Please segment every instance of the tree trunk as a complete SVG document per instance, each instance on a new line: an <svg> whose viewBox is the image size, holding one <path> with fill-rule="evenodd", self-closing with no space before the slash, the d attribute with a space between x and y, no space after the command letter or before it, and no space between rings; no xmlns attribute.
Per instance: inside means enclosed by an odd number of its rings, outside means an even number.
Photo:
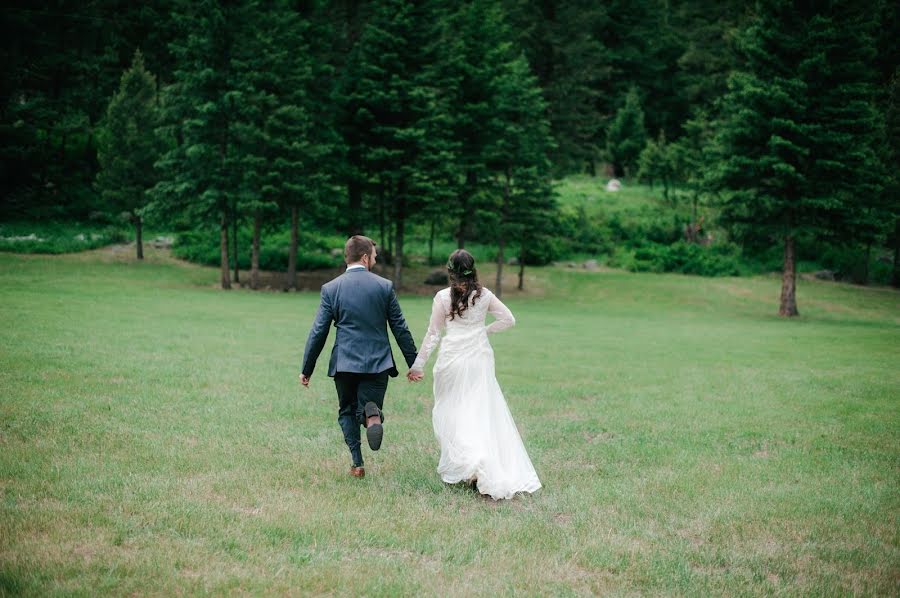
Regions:
<svg viewBox="0 0 900 598"><path fill-rule="evenodd" d="M348 204L348 215L347 227L348 237L361 233L362 193L363 184L359 177L361 170L361 157L358 150L352 145L347 157L350 167L350 175L347 182Z"/></svg>
<svg viewBox="0 0 900 598"><path fill-rule="evenodd" d="M382 247L387 248L386 241L386 229L385 206L384 190L380 190L378 197L378 208L380 243Z"/></svg>
<svg viewBox="0 0 900 598"><path fill-rule="evenodd" d="M135 216L134 219L135 230L136 246L136 256L139 261L144 259L143 251L142 236L142 220L140 216Z"/></svg>
<svg viewBox="0 0 900 598"><path fill-rule="evenodd" d="M234 281L237 285L240 283L239 276L239 256L237 234L238 225L237 220L237 213L236 206L232 205L232 227L233 249L233 254L235 258L234 265Z"/></svg>
<svg viewBox="0 0 900 598"><path fill-rule="evenodd" d="M497 269L496 273L494 293L498 298L502 298L502 278L504 257L505 241L505 236L501 229L499 235L497 261Z"/></svg>
<svg viewBox="0 0 900 598"><path fill-rule="evenodd" d="M220 238L221 272L221 287L226 290L231 290L231 284L229 272L228 249L228 220L226 211L223 210L221 215Z"/></svg>
<svg viewBox="0 0 900 598"><path fill-rule="evenodd" d="M895 218L894 243L894 254L892 278L892 285L896 288L900 288L900 218Z"/></svg>
<svg viewBox="0 0 900 598"><path fill-rule="evenodd" d="M259 288L259 258L260 240L261 218L260 214L257 210L254 214L254 224L252 246L251 262L250 285L251 289L256 290Z"/></svg>
<svg viewBox="0 0 900 598"><path fill-rule="evenodd" d="M500 220L498 228L498 243L497 266L494 293L500 299L502 295L502 277L504 261L505 239L506 232L505 228L506 222L506 214L508 207L510 195L510 173L508 168L505 173L505 179L503 201L501 208Z"/></svg>
<svg viewBox="0 0 900 598"><path fill-rule="evenodd" d="M433 262L433 250L435 234L435 218L432 216L430 224L430 233L428 245L428 264L430 267Z"/></svg>
<svg viewBox="0 0 900 598"><path fill-rule="evenodd" d="M784 254L783 274L779 316L792 317L799 315L796 303L796 264L795 241L794 237L789 235L785 237Z"/></svg>
<svg viewBox="0 0 900 598"><path fill-rule="evenodd" d="M695 189L692 198L692 223L697 223L697 209L699 200L698 193Z"/></svg>
<svg viewBox="0 0 900 598"><path fill-rule="evenodd" d="M459 249L463 249L465 245L466 230L467 226L466 221L467 206L468 202L465 196L466 192L464 191L460 199L460 203L462 215L460 216L460 220L457 232L457 245Z"/></svg>
<svg viewBox="0 0 900 598"><path fill-rule="evenodd" d="M386 261L390 264L393 263L395 235L396 227L394 222L386 222L387 248L387 252L389 259Z"/></svg>
<svg viewBox="0 0 900 598"><path fill-rule="evenodd" d="M362 233L360 218L362 206L362 186L360 182L353 177L348 183L348 237Z"/></svg>
<svg viewBox="0 0 900 598"><path fill-rule="evenodd" d="M525 246L523 242L520 253L519 260L518 287L519 292L520 291L524 290L524 282L525 260Z"/></svg>
<svg viewBox="0 0 900 598"><path fill-rule="evenodd" d="M865 257L865 261L863 273L862 285L869 285L870 265L872 243L870 240L866 245Z"/></svg>
<svg viewBox="0 0 900 598"><path fill-rule="evenodd" d="M394 282L396 289L402 285L402 272L403 250L406 209L405 184L401 183L398 188L398 193L396 201L396 222L395 247L396 253L393 254L394 262Z"/></svg>
<svg viewBox="0 0 900 598"><path fill-rule="evenodd" d="M475 189L477 182L477 175L472 169L466 172L466 181L464 189L460 199L461 212L457 236L458 248L464 248L471 218L469 207L470 200L474 195Z"/></svg>
<svg viewBox="0 0 900 598"><path fill-rule="evenodd" d="M285 290L291 289L296 290L296 275L297 257L298 235L298 217L299 209L295 204L291 208L291 233L288 260L287 280L286 281Z"/></svg>

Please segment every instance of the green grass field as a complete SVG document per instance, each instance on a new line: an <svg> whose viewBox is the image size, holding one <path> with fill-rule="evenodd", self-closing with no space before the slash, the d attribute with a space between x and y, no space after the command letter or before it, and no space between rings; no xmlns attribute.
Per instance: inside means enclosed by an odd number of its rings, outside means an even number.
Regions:
<svg viewBox="0 0 900 598"><path fill-rule="evenodd" d="M386 401L386 445L368 458L366 479L348 477L349 459L336 422L336 398L322 356L310 390L300 389L295 375L319 295L216 290L217 270L185 265L150 250L146 264L105 250L55 257L0 254L0 595L240 594L390 596L413 595L897 595L900 581L900 292L801 280L798 295L801 319L777 318L778 278L710 279L567 269L529 269L528 292L503 295L519 325L493 338L499 380L545 488L534 495L498 503L441 483L435 471L439 451L431 430L430 377L418 386L394 379ZM418 344L427 324L430 297L403 295L400 300ZM485 267L481 278L492 287L493 272Z"/></svg>

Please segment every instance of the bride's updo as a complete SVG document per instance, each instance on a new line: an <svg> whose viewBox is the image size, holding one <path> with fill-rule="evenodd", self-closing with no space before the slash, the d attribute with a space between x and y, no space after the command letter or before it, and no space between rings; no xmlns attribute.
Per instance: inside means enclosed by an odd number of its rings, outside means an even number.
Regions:
<svg viewBox="0 0 900 598"><path fill-rule="evenodd" d="M469 306L470 297L473 304L481 294L482 287L478 281L474 257L467 251L463 249L458 249L451 254L447 264L451 293L451 301L450 320L454 319L456 315L461 315Z"/></svg>

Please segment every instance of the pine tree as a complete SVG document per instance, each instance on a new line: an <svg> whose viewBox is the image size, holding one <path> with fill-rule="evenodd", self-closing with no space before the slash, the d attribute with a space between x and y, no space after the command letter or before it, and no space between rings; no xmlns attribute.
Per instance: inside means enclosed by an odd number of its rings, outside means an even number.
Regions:
<svg viewBox="0 0 900 598"><path fill-rule="evenodd" d="M488 167L494 174L499 197L496 213L498 217L496 238L498 246L496 282L493 293L502 296L502 277L506 247L510 239L517 238L520 242L520 288L523 284L526 252L553 206L550 190L550 167L549 154L553 145L549 123L545 118L546 106L536 79L531 75L527 61L522 55L506 63L491 88L495 97L496 107L491 128L497 135L487 151Z"/></svg>
<svg viewBox="0 0 900 598"><path fill-rule="evenodd" d="M98 153L101 169L97 177L97 187L113 211L124 214L134 227L137 259L143 259L142 228L142 211L148 202L147 192L156 182L153 165L159 156L160 148L155 131L158 121L158 113L156 103L156 85L154 76L145 69L142 55L138 49L134 55L132 65L122 76L119 90L111 99L99 138Z"/></svg>
<svg viewBox="0 0 900 598"><path fill-rule="evenodd" d="M728 75L733 70L734 57L732 53L725 51L731 31L745 19L747 3L740 0L694 0L676 5L673 26L675 34L680 38L678 44L683 50L677 60L678 70L675 79L675 85L695 119L698 113L711 113L715 108L717 99L723 96L727 90Z"/></svg>
<svg viewBox="0 0 900 598"><path fill-rule="evenodd" d="M880 169L871 146L876 135L871 112L871 90L866 83L871 74L860 59L868 55L871 40L862 21L852 18L839 18L793 2L774 0L762 3L758 14L739 37L740 69L732 78L722 109L724 117L717 140L717 166L710 174L711 187L722 195L722 218L740 239L779 238L784 244L784 256L780 316L798 316L796 300L796 250L798 237L834 236L859 231L847 214L858 207L859 194L878 192L877 174Z"/></svg>
<svg viewBox="0 0 900 598"><path fill-rule="evenodd" d="M424 175L430 149L426 132L426 121L435 98L435 92L426 66L431 61L426 51L434 22L428 5L402 0L391 0L379 4L363 30L346 73L342 93L352 126L343 128L353 132L346 140L351 163L355 166L356 178L363 181L380 203L379 212L388 212L393 225L393 280L398 286L402 284L403 255L407 220L429 197L430 177Z"/></svg>
<svg viewBox="0 0 900 598"><path fill-rule="evenodd" d="M806 178L808 151L803 135L804 117L807 107L806 84L798 75L804 40L799 36L806 24L802 16L784 2L761 8L760 13L747 27L740 38L741 70L732 75L722 111L726 116L717 139L719 150L717 169L710 174L713 188L723 194L722 220L731 224L738 237L769 235L771 227L784 244L784 262L780 314L786 316L798 315L795 296L796 274L796 239L811 212L808 198L803 194Z"/></svg>
<svg viewBox="0 0 900 598"><path fill-rule="evenodd" d="M543 92L555 147L553 158L556 171L562 174L587 170L594 175L599 152L598 141L602 136L607 117L602 108L605 103L606 90L610 89L613 70L613 55L604 42L604 34L612 18L605 4L587 0L523 1L517 0L504 3L510 24L515 32Z"/></svg>
<svg viewBox="0 0 900 598"><path fill-rule="evenodd" d="M891 281L892 286L900 288L900 66L895 71L888 86L886 97L885 117L887 144L886 152L889 177L886 182L884 191L894 228L892 236L893 240L893 269Z"/></svg>
<svg viewBox="0 0 900 598"><path fill-rule="evenodd" d="M882 159L885 146L883 115L876 108L876 73L873 66L876 55L876 36L880 26L880 11L863 8L849 2L834 2L825 13L815 15L810 21L807 38L808 57L801 65L801 72L808 83L809 106L806 131L815 159L809 166L809 193L827 219L822 225L823 235L840 245L864 248L863 268L857 282L867 284L871 247L886 237L890 215L883 189L887 176Z"/></svg>
<svg viewBox="0 0 900 598"><path fill-rule="evenodd" d="M248 216L253 226L251 249L250 288L259 289L259 268L262 231L284 207L291 213L291 244L288 250L288 270L285 288L295 288L299 211L311 212L327 176L320 159L325 150L317 142L329 129L326 122L314 122L311 98L312 82L317 75L306 38L309 27L305 19L284 0L248 2L240 12L241 27L232 58L233 90L228 94L233 107L235 162L243 173L236 190L239 212Z"/></svg>
<svg viewBox="0 0 900 598"><path fill-rule="evenodd" d="M174 15L183 35L170 46L177 64L172 83L165 89L162 103L164 123L162 130L171 147L157 163L161 179L153 189L155 209L160 212L183 214L189 221L198 226L218 220L221 263L221 285L223 289L231 289L228 243L228 227L234 215L237 181L241 177L240 160L236 159L233 124L234 105L232 63L236 30L241 25L234 8L214 0L203 0L197 3L184 5L184 12Z"/></svg>
<svg viewBox="0 0 900 598"><path fill-rule="evenodd" d="M271 88L278 99L278 108L267 117L265 126L270 147L268 174L266 184L271 198L290 213L291 240L288 249L288 269L285 288L295 289L300 218L302 212L306 226L314 225L313 217L324 212L325 201L334 193L335 178L344 149L336 129L333 96L333 67L325 61L326 56L316 52L310 41L330 36L331 27L321 21L313 20L316 15L304 16L297 13L278 17L279 24L272 25L277 43L269 70L274 74Z"/></svg>
<svg viewBox="0 0 900 598"><path fill-rule="evenodd" d="M684 133L678 141L669 145L668 155L673 178L676 183L686 189L690 195L691 205L691 221L689 225L691 231L697 231L700 226L700 220L699 209L701 200L705 195L705 178L707 166L712 160L710 156L710 148L713 144L714 131L713 126L705 111L698 109L693 117L683 124Z"/></svg>
<svg viewBox="0 0 900 598"><path fill-rule="evenodd" d="M675 8L679 3L655 0L608 0L603 3L609 17L599 34L609 51L611 68L608 86L602 90L600 110L605 114L613 114L622 104L622 90L638 89L648 132L664 130L668 139L676 141L680 124L689 116L690 108L678 80L679 60L685 50L683 37L679 34ZM641 142L635 152L635 158L645 144Z"/></svg>
<svg viewBox="0 0 900 598"><path fill-rule="evenodd" d="M487 153L499 133L495 128L496 100L494 88L502 68L512 57L511 34L496 3L489 0L478 0L461 4L443 20L438 46L438 57L432 78L441 91L442 101L436 108L446 117L431 131L443 140L444 153L449 155L446 166L449 171L447 212L457 222L455 234L458 248L463 248L474 233L473 225L488 207L484 201L484 189L490 186Z"/></svg>
<svg viewBox="0 0 900 598"><path fill-rule="evenodd" d="M666 141L665 134L661 129L657 138L648 140L646 145L639 155L637 163L637 179L649 182L651 190L656 180L663 182L664 196L668 201L669 188L673 181L673 176L669 145Z"/></svg>
<svg viewBox="0 0 900 598"><path fill-rule="evenodd" d="M607 153L617 174L621 173L625 178L637 173L639 155L645 146L647 136L644 121L644 116L637 88L632 87L625 97L624 105L618 110L607 132Z"/></svg>

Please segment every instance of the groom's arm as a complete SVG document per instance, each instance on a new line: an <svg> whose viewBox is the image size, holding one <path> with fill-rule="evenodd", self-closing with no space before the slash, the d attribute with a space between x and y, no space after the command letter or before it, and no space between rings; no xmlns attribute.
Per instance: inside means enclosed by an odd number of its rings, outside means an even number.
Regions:
<svg viewBox="0 0 900 598"><path fill-rule="evenodd" d="M417 350L411 334L409 330L392 285L389 290L390 296L388 304L387 317L391 330L404 357L408 367L411 367L415 360L417 355Z"/></svg>
<svg viewBox="0 0 900 598"><path fill-rule="evenodd" d="M316 362L326 342L333 318L333 313L331 299L324 286L321 293L321 299L319 307L311 329L309 333L305 347L301 371L302 375L308 380L311 376L314 370Z"/></svg>

